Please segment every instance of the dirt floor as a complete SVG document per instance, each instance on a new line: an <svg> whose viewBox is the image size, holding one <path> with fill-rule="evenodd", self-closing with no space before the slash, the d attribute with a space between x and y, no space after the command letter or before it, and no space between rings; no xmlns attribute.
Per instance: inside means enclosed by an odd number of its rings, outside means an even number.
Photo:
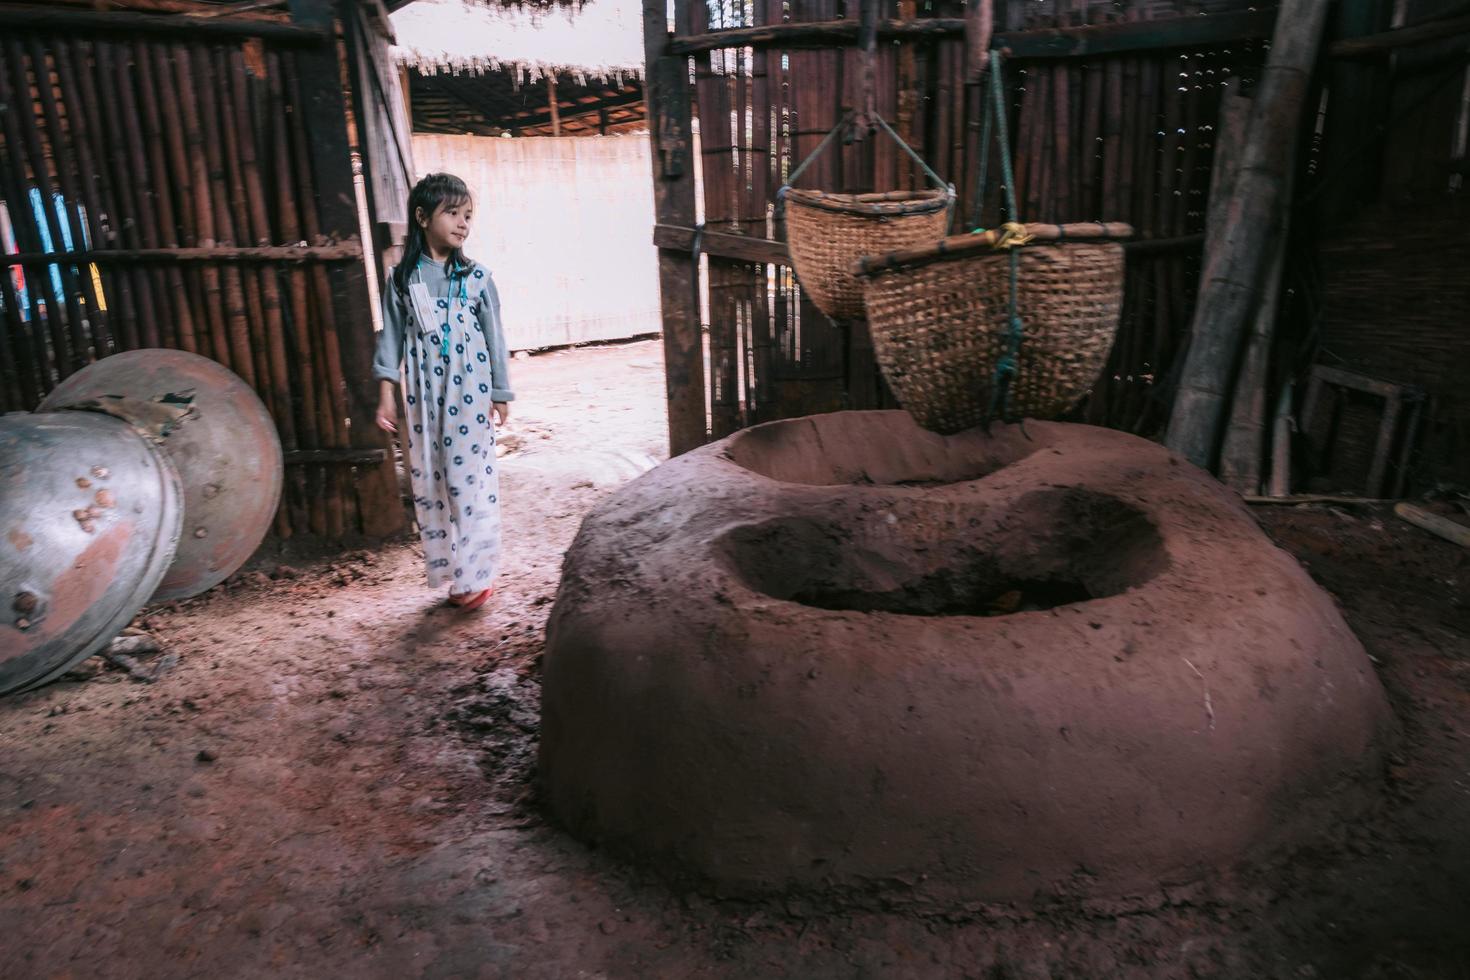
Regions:
<svg viewBox="0 0 1470 980"><path fill-rule="evenodd" d="M415 542L319 559L276 549L200 600L147 612L137 624L178 660L150 684L94 659L60 683L0 704L0 977L978 977L1470 978L1470 554L1401 522L1385 509L1271 508L1257 511L1268 531L1337 597L1382 673L1400 723L1377 814L1279 861L1117 902L1072 902L1060 891L1029 908L977 907L929 913L829 908L811 895L736 902L652 879L571 841L540 817L533 789L542 634L564 552L589 506L661 458L665 445L661 351L647 341L518 360L516 416L503 442L516 448L502 460L507 554L498 596L478 614L449 609L425 589Z"/></svg>

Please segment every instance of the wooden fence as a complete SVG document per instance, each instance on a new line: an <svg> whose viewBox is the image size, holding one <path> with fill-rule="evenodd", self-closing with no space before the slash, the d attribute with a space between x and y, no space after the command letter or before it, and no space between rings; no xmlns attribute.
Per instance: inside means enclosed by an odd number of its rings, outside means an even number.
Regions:
<svg viewBox="0 0 1470 980"><path fill-rule="evenodd" d="M6 235L0 280L0 396L5 410L29 410L64 377L97 359L122 350L163 347L195 352L225 364L257 390L277 423L289 466L276 532L328 535L386 534L403 524L390 462L373 426L369 376L372 334L347 135L347 118L330 1L296 0L291 24L223 18L186 22L175 16L55 10L43 16L0 5L0 186Z"/></svg>

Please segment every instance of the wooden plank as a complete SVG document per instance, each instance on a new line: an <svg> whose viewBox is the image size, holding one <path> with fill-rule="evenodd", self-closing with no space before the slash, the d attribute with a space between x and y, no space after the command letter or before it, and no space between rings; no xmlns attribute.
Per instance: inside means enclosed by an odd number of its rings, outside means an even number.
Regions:
<svg viewBox="0 0 1470 980"><path fill-rule="evenodd" d="M87 11L26 4L0 4L0 28L72 35L78 33L113 35L153 35L200 41L251 38L260 38L279 45L325 47L332 38L328 30L247 18L203 18L120 11Z"/></svg>
<svg viewBox="0 0 1470 980"><path fill-rule="evenodd" d="M645 54L648 67L645 83L653 158L652 174L656 222L691 227L695 222L695 195L687 59L669 54L666 6L663 0L643 0ZM671 457L701 446L707 441L702 341L696 292L698 267L690 251L660 247L658 255ZM676 11L687 16L687 0L676 0Z"/></svg>

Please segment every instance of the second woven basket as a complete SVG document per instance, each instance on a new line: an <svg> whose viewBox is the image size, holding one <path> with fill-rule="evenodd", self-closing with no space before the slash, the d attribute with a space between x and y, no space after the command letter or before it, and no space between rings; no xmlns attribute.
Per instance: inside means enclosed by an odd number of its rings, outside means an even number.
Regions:
<svg viewBox="0 0 1470 980"><path fill-rule="evenodd" d="M924 248L865 262L855 269L865 283L865 303L876 357L890 387L905 409L924 427L940 433L953 433L988 421L994 412L995 368L1009 348L1009 256L1005 251L979 246L968 236L953 236ZM1024 336L1006 405L1010 417L1053 418L1069 410L1094 384L1105 363L1117 329L1123 299L1124 249L1115 241L1041 242L1019 247L1017 311L1024 324Z"/></svg>

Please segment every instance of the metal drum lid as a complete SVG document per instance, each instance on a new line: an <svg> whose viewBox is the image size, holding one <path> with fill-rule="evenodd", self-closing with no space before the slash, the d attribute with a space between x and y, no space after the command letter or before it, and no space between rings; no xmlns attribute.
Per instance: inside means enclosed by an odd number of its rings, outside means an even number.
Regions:
<svg viewBox="0 0 1470 980"><path fill-rule="evenodd" d="M163 452L121 420L90 412L0 415L0 609L0 694L36 686L54 679L103 647L135 616L161 582L172 560L181 529L183 492L175 470Z"/></svg>
<svg viewBox="0 0 1470 980"><path fill-rule="evenodd" d="M69 377L42 402L42 411L52 411L90 399L115 396L149 402L171 395L191 395L196 414L165 436L162 442L184 485L184 526L176 557L152 599L157 602L200 595L236 571L258 547L268 531L280 501L283 478L283 457L275 423L256 394L242 379L215 361L178 350L146 349L121 353L101 359Z"/></svg>

